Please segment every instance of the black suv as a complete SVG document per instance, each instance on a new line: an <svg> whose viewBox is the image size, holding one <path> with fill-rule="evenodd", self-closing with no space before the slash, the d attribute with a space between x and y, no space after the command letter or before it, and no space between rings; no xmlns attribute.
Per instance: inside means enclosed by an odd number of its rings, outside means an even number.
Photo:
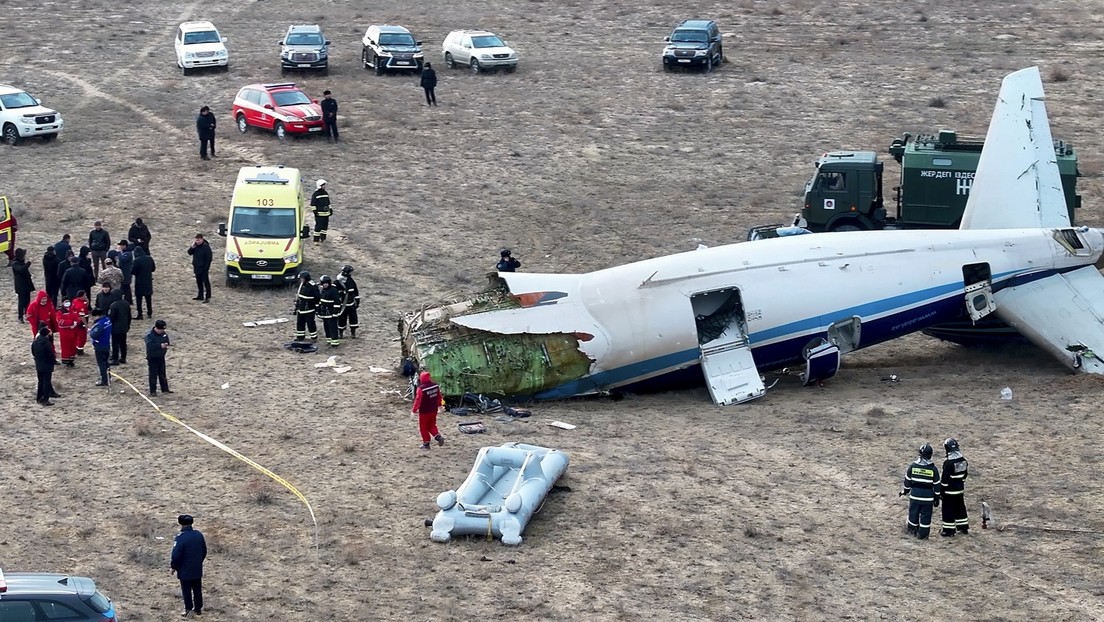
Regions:
<svg viewBox="0 0 1104 622"><path fill-rule="evenodd" d="M291 25L288 29L283 39L277 42L281 49L281 75L286 75L288 71L318 70L323 75L328 75L328 57L330 41L326 39L319 25Z"/></svg>
<svg viewBox="0 0 1104 622"><path fill-rule="evenodd" d="M7 622L34 622L44 620L62 620L76 622L117 622L116 613L111 601L98 591L94 582L90 578L44 573L10 573L5 575L0 571L0 620Z"/></svg>
<svg viewBox="0 0 1104 622"><path fill-rule="evenodd" d="M700 67L707 72L723 62L724 58L720 31L714 20L685 20L674 28L670 36L664 38L667 43L662 56L664 70L669 71L676 67Z"/></svg>

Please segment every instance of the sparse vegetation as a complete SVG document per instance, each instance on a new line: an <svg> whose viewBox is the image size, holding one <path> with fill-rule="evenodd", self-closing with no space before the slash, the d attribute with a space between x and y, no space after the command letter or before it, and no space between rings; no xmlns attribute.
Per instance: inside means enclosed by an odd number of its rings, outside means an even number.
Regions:
<svg viewBox="0 0 1104 622"><path fill-rule="evenodd" d="M945 99L942 97L935 97L928 100L928 107L935 108L945 108L947 104Z"/></svg>
<svg viewBox="0 0 1104 622"><path fill-rule="evenodd" d="M275 489L270 480L262 476L254 476L248 482L246 491L249 497L253 502L259 505L271 505L274 501L275 493Z"/></svg>

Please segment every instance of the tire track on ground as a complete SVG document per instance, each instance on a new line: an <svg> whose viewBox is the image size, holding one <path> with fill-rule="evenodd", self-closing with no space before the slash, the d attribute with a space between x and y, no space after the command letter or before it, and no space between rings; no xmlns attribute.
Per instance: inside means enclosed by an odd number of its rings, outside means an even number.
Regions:
<svg viewBox="0 0 1104 622"><path fill-rule="evenodd" d="M159 48L163 47L163 38L175 39L174 32L178 24L189 20L197 8L202 4L202 0L196 0L185 7L183 11L164 29L161 36L152 38L149 44L138 51L134 57L134 61L130 67L122 67L108 76L105 80L111 80L131 72L134 65L139 65L145 62Z"/></svg>
<svg viewBox="0 0 1104 622"><path fill-rule="evenodd" d="M190 132L186 132L163 117L129 100L105 92L89 82L75 75L66 72L55 70L43 70L42 72L60 79L68 81L80 87L87 96L98 98L114 103L142 116L147 122L168 134L172 134L185 140L194 142L194 138ZM263 164L266 159L262 153L248 147L223 142L219 146L219 152L228 151L233 153L243 160L257 164Z"/></svg>

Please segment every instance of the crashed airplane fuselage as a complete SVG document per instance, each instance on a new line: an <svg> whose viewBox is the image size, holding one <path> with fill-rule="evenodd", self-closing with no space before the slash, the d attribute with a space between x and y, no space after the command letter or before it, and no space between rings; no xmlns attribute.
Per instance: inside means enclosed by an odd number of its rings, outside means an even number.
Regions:
<svg viewBox="0 0 1104 622"><path fill-rule="evenodd" d="M839 367L840 355L967 315L976 320L993 312L1072 367L1098 373L1104 370L1092 350L1104 351L1104 278L1092 267L1102 256L1104 236L1100 230L1069 227L1036 68L1013 73L1004 81L961 230L862 231L779 238L691 251L583 274L498 273L487 292L405 315L400 325L405 356L432 372L447 396L467 392L538 398L558 398L646 387L699 368L716 403L746 402L765 393L760 371L798 365L806 384L832 377Z"/></svg>

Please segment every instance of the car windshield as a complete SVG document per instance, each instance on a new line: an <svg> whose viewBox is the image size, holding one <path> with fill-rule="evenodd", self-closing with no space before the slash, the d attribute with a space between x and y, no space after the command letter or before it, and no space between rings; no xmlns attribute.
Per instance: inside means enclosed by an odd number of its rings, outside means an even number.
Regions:
<svg viewBox="0 0 1104 622"><path fill-rule="evenodd" d="M290 208L264 208L235 206L232 218L231 234L235 236L261 238L291 238L297 235L296 209Z"/></svg>
<svg viewBox="0 0 1104 622"><path fill-rule="evenodd" d="M318 33L294 33L288 35L284 44L291 46L319 46L323 45L324 41L323 37Z"/></svg>
<svg viewBox="0 0 1104 622"><path fill-rule="evenodd" d="M5 109L21 108L26 107L30 107L38 105L34 98L25 92L4 95L0 95L0 101Z"/></svg>
<svg viewBox="0 0 1104 622"><path fill-rule="evenodd" d="M212 30L210 31L189 32L184 34L184 45L194 44L217 43L221 42L221 38L216 31Z"/></svg>
<svg viewBox="0 0 1104 622"><path fill-rule="evenodd" d="M476 48L483 48L504 47L505 45L503 41L498 36L492 35L487 35L483 36L472 36L472 46Z"/></svg>
<svg viewBox="0 0 1104 622"><path fill-rule="evenodd" d="M670 41L675 42L703 43L708 41L708 37L706 31L694 30L676 30L671 37Z"/></svg>
<svg viewBox="0 0 1104 622"><path fill-rule="evenodd" d="M412 35L408 33L381 33L379 44L384 45L409 46L413 46L416 44Z"/></svg>
<svg viewBox="0 0 1104 622"><path fill-rule="evenodd" d="M312 103L308 97L300 91L283 91L273 92L272 95L276 105L280 107L295 105L308 104Z"/></svg>

